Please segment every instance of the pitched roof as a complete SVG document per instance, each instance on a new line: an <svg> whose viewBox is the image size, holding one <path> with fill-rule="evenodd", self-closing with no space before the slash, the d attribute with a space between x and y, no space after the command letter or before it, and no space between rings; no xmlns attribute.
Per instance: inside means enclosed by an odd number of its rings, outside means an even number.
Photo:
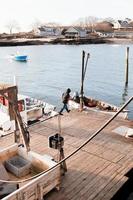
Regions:
<svg viewBox="0 0 133 200"><path fill-rule="evenodd" d="M118 19L118 23L122 26L121 27L125 28L129 27L129 25L127 21L119 20Z"/></svg>
<svg viewBox="0 0 133 200"><path fill-rule="evenodd" d="M74 27L70 27L65 31L66 33L72 31L70 32L74 31L72 32L79 32L84 31L86 30L81 27L72 26Z"/></svg>
<svg viewBox="0 0 133 200"><path fill-rule="evenodd" d="M37 28L41 31L45 31L45 28L43 27L39 27Z"/></svg>

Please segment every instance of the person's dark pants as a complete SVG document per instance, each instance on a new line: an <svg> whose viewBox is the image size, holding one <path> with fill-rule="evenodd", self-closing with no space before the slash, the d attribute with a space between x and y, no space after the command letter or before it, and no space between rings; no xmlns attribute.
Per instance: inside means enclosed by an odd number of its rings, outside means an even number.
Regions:
<svg viewBox="0 0 133 200"><path fill-rule="evenodd" d="M63 107L62 108L59 113L62 113L65 108L68 113L69 111L67 104L68 103L64 103Z"/></svg>

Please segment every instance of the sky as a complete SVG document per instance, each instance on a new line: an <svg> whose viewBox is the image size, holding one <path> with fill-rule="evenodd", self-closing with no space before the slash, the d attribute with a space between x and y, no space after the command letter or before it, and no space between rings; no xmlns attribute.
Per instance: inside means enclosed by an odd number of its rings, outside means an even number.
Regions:
<svg viewBox="0 0 133 200"><path fill-rule="evenodd" d="M133 19L133 0L77 0L20 0L0 0L0 32L7 32L9 31L7 27L11 22L16 21L20 28L21 28L20 31L32 30L32 25L38 22L44 23L53 22L59 23L64 25L68 25L73 23L79 19L80 18L82 18L90 16L94 16L100 18L104 18L111 17L115 19L121 18L119 19L129 18Z"/></svg>

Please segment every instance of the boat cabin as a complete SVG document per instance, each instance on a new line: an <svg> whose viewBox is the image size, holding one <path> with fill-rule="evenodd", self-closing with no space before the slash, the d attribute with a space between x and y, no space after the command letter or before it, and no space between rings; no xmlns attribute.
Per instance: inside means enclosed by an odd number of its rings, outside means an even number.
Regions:
<svg viewBox="0 0 133 200"><path fill-rule="evenodd" d="M47 117L53 116L57 113L53 110L55 110L55 106L52 105L47 103L40 100L35 99L27 96L18 94L18 111L19 111L22 118L23 122L27 125L32 122L34 122L38 120L42 117L44 116ZM0 129L3 131L7 131L11 129L11 131L15 130L15 123L13 119L11 122L9 115L9 103L7 99L1 95L0 96L0 116L1 114L0 123Z"/></svg>

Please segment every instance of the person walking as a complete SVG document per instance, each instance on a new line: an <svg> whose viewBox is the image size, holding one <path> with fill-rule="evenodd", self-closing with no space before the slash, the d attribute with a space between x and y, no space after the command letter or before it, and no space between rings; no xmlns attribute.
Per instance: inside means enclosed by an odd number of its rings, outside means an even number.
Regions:
<svg viewBox="0 0 133 200"><path fill-rule="evenodd" d="M68 102L70 98L70 94L71 90L72 89L68 88L65 93L62 94L62 100L63 106L59 113L60 115L64 115L62 113L65 108L68 113L71 111L68 109Z"/></svg>

